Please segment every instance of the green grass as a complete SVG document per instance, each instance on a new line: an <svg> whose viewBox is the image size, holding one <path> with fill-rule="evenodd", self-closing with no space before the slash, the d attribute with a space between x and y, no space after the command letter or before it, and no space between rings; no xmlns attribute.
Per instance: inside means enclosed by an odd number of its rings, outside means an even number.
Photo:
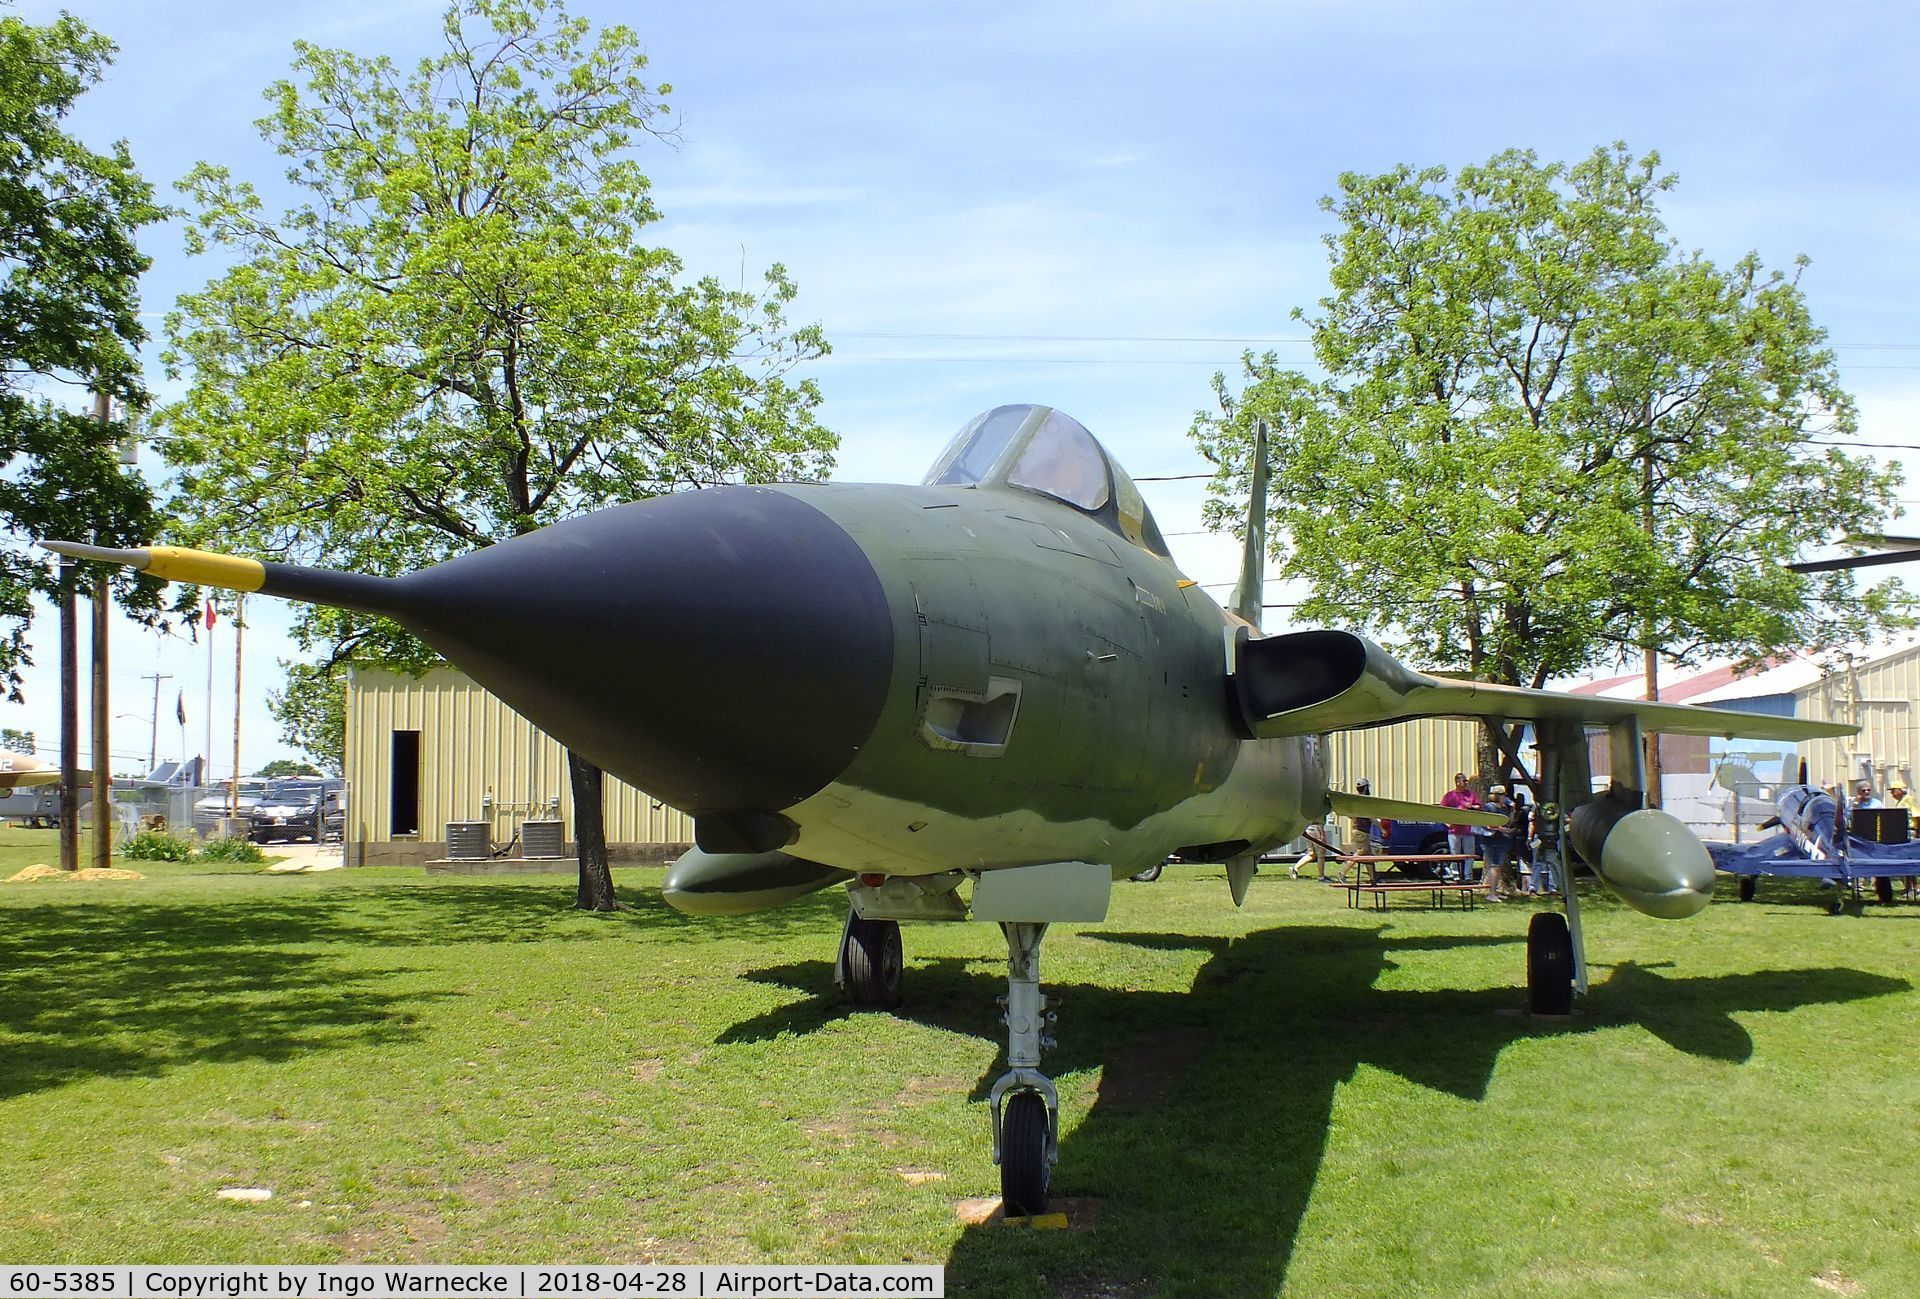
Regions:
<svg viewBox="0 0 1920 1299"><path fill-rule="evenodd" d="M846 1014L828 987L843 903L834 895L741 921L688 921L658 903L658 871L616 872L629 913L578 915L567 879L458 880L385 869L271 877L250 866L141 864L143 882L8 885L0 900L0 1261L944 1262L952 1293L988 1295L1904 1295L1920 1293L1920 1159L1919 906L1827 917L1808 890L1767 882L1758 905L1719 904L1694 923L1656 923L1599 901L1587 911L1595 988L1572 1023L1540 1026L1518 1014L1526 906L1443 912L1348 912L1338 891L1263 877L1238 913L1217 870L1175 868L1157 885L1117 885L1110 924L1051 933L1042 971L1063 1004L1060 1049L1047 1058L1065 1102L1057 1191L1106 1201L1093 1229L1040 1234L960 1225L955 1201L996 1191L982 1097L998 1072L1005 947L989 925L908 927L908 1009L898 1015ZM51 853L51 834L0 831L0 878ZM238 1206L214 1198L221 1186L269 1186L270 1203Z"/></svg>

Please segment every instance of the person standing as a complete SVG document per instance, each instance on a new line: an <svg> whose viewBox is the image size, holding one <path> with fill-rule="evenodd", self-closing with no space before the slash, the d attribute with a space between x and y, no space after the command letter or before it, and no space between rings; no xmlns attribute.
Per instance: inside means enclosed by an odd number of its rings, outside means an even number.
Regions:
<svg viewBox="0 0 1920 1299"><path fill-rule="evenodd" d="M1920 829L1920 803L1897 778L1889 787L1887 807L1901 809L1907 811L1909 842L1915 837L1915 831ZM1920 893L1920 878L1909 876L1903 878L1904 895L1910 900Z"/></svg>
<svg viewBox="0 0 1920 1299"><path fill-rule="evenodd" d="M1533 811L1533 828L1531 885L1536 895L1548 895L1556 890L1554 871L1561 867L1561 839L1564 823L1557 804L1542 802Z"/></svg>
<svg viewBox="0 0 1920 1299"><path fill-rule="evenodd" d="M1360 853L1369 854L1379 852L1375 819L1368 817L1356 816L1351 818L1352 844L1355 851ZM1370 780L1362 778L1356 782L1355 793L1362 796L1371 796Z"/></svg>
<svg viewBox="0 0 1920 1299"><path fill-rule="evenodd" d="M1504 784L1494 784L1490 789L1484 806L1486 811L1508 816L1508 824L1484 829L1485 879L1489 902L1503 902L1512 886L1506 874L1512 851L1512 821L1514 807Z"/></svg>
<svg viewBox="0 0 1920 1299"><path fill-rule="evenodd" d="M1447 824L1449 854L1460 856L1464 859L1459 865L1458 881L1472 883L1475 844L1472 826L1465 824ZM1465 810L1478 810L1481 805L1479 797L1471 787L1464 773L1455 773L1453 788L1440 799L1441 805L1450 809Z"/></svg>
<svg viewBox="0 0 1920 1299"><path fill-rule="evenodd" d="M1512 854L1510 879L1516 887L1521 884L1523 868L1527 880L1525 892L1537 894L1531 837L1533 811L1524 787L1516 786L1512 791L1513 813L1509 821Z"/></svg>

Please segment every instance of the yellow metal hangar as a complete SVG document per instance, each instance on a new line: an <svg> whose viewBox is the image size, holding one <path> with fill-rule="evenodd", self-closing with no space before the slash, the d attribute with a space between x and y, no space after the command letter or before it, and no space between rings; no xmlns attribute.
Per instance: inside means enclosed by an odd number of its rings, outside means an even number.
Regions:
<svg viewBox="0 0 1920 1299"><path fill-rule="evenodd" d="M445 856L445 823L490 820L495 847L505 846L521 821L557 815L572 832L573 810L564 750L558 743L457 670L443 666L419 678L377 669L354 669L348 681L345 774L352 792L346 848L349 865L418 864ZM1350 789L1362 777L1382 796L1416 800L1438 798L1431 772L1475 771L1478 724L1446 719L1424 720L1329 737L1334 787ZM615 862L666 862L688 849L694 838L691 819L610 776L606 777L608 842Z"/></svg>

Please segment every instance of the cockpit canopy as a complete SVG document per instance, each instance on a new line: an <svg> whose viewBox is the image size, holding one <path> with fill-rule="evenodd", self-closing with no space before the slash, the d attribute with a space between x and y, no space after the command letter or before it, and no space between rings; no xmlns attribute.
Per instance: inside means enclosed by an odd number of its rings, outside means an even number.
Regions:
<svg viewBox="0 0 1920 1299"><path fill-rule="evenodd" d="M1051 498L1098 521L1133 544L1165 558L1169 553L1162 535L1131 479L1082 424L1061 412L1041 405L1015 404L997 407L973 418L957 433L924 481L928 486L1009 487Z"/></svg>

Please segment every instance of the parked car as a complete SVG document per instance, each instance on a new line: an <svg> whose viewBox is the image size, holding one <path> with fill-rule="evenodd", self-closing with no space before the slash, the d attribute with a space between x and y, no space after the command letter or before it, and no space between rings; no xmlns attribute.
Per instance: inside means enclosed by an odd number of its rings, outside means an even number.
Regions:
<svg viewBox="0 0 1920 1299"><path fill-rule="evenodd" d="M340 780L277 779L249 812L250 838L258 843L305 838L318 842L340 837L344 827L344 784Z"/></svg>
<svg viewBox="0 0 1920 1299"><path fill-rule="evenodd" d="M219 821L229 815L231 782L221 782L206 795L195 802L193 812L194 829L203 836L210 836L215 833ZM267 792L270 782L264 777L242 777L239 782L238 816L247 819L261 796Z"/></svg>

